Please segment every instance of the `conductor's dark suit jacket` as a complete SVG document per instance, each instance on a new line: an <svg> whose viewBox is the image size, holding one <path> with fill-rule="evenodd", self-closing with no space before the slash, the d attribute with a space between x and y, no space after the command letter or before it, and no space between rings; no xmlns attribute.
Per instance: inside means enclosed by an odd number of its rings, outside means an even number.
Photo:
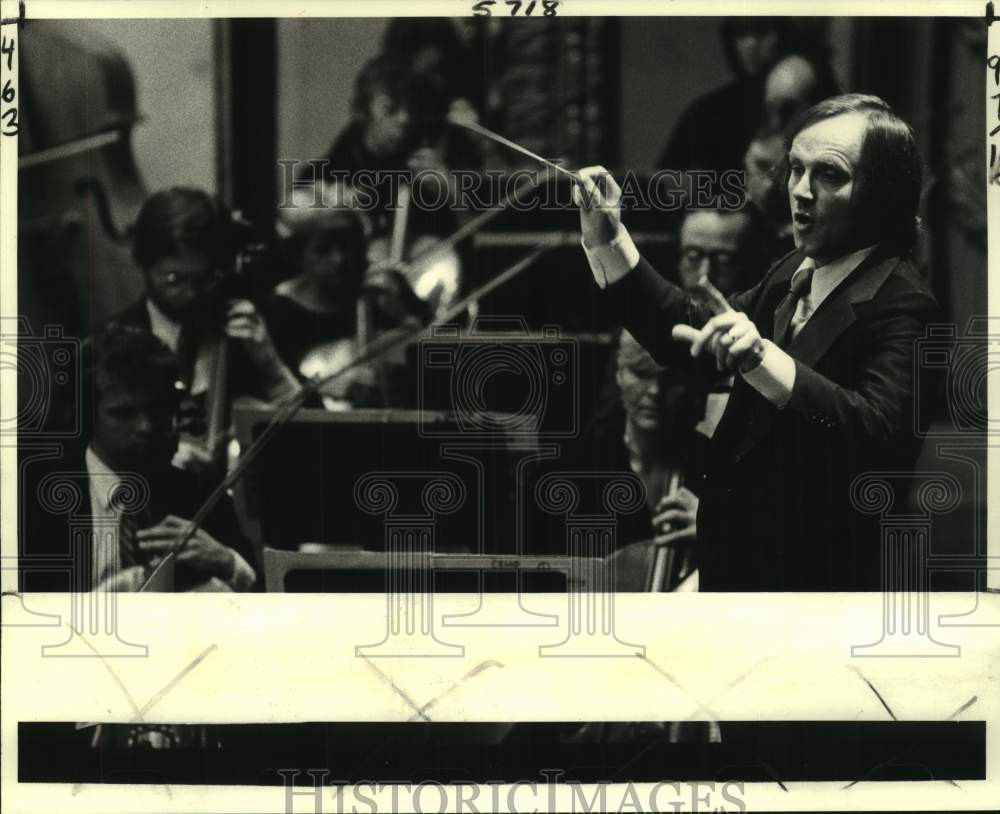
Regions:
<svg viewBox="0 0 1000 814"><path fill-rule="evenodd" d="M785 350L795 359L796 375L790 401L779 410L739 376L712 442L699 492L698 549L701 591L746 591L880 590L881 586L880 518L858 511L851 499L852 480L863 471L911 470L920 446L913 430L914 344L938 309L935 300L911 262L880 246L823 301ZM622 324L662 363L692 365L688 345L670 338L675 323L702 325L706 317L682 290L664 280L644 259L634 270L605 290L604 296ZM748 314L763 338L773 339L777 310L790 317L789 280L804 258L798 251L782 257L755 288L730 298L731 307Z"/></svg>

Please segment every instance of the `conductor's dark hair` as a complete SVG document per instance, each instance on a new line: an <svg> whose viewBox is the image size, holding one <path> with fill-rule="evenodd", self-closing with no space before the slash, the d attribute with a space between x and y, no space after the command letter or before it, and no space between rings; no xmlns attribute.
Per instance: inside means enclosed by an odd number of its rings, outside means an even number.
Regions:
<svg viewBox="0 0 1000 814"><path fill-rule="evenodd" d="M81 351L81 391L82 425L88 438L92 433L96 407L104 395L115 392L145 392L162 393L165 407L172 411L178 408L182 394L178 387L179 372L175 356L162 341L150 332L139 327L112 322L82 344Z"/></svg>
<svg viewBox="0 0 1000 814"><path fill-rule="evenodd" d="M908 254L914 249L919 235L919 214L923 176L923 166L913 129L893 111L887 103L877 96L862 94L845 94L823 100L802 114L793 124L788 135L789 147L797 135L814 124L844 114L857 112L866 115L867 127L863 138L853 197L856 214L855 222L859 231L859 246L879 243ZM789 165L787 152L779 176L787 189Z"/></svg>
<svg viewBox="0 0 1000 814"><path fill-rule="evenodd" d="M223 204L203 190L189 187L172 187L154 193L142 206L134 228L132 250L133 258L141 268L148 269L158 260L165 257L176 257L186 253L200 253L209 257L218 268L228 267L234 253L233 225L230 214Z"/></svg>

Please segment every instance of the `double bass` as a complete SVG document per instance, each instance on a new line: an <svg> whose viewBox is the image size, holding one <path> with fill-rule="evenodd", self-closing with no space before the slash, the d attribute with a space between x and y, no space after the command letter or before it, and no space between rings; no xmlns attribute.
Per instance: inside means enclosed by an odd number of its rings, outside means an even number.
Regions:
<svg viewBox="0 0 1000 814"><path fill-rule="evenodd" d="M21 114L18 173L18 250L19 312L27 316L35 332L52 323L62 327L65 335L84 337L111 315L137 300L144 287L130 256L128 230L147 195L132 151L131 132L141 119L136 106L135 80L128 62L113 45L89 33L85 37L65 23L48 21L30 26L22 33L20 54Z"/></svg>

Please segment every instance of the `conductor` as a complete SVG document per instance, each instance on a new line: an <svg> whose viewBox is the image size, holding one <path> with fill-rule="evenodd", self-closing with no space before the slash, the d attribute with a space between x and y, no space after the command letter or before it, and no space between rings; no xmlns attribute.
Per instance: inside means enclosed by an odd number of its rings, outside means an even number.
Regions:
<svg viewBox="0 0 1000 814"><path fill-rule="evenodd" d="M795 250L780 259L754 288L724 300L689 295L663 278L641 257L620 219L620 188L602 167L584 169L573 196L581 211L583 246L607 307L660 363L696 365L707 361L738 373L728 406L713 438L697 519L697 545L702 591L817 591L878 590L882 583L879 520L862 512L852 503L851 486L856 476L867 471L912 469L920 445L912 427L914 391L914 344L936 311L936 301L910 259L917 235L922 169L912 129L879 97L851 93L826 99L805 112L792 130L783 169L792 213Z"/></svg>

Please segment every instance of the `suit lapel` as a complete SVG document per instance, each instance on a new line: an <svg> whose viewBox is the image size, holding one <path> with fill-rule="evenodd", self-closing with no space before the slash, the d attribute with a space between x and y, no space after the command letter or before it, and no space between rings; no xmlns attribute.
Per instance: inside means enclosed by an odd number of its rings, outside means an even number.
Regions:
<svg viewBox="0 0 1000 814"><path fill-rule="evenodd" d="M787 347L787 353L811 368L817 363L835 342L856 320L855 305L872 299L879 288L895 267L895 262L882 262L884 258L877 249L873 252L832 291L811 316Z"/></svg>
<svg viewBox="0 0 1000 814"><path fill-rule="evenodd" d="M767 284L767 289L761 298L752 318L763 336L778 342L779 333L783 333L782 320L786 329L794 310L794 303L790 303L790 284L792 276L804 259L804 255L797 251L790 254L785 261L779 264ZM770 327L770 335L766 334Z"/></svg>
<svg viewBox="0 0 1000 814"><path fill-rule="evenodd" d="M885 257L882 248L877 248L829 295L811 316L787 348L787 353L807 366L814 367L835 342L856 320L855 305L871 300L882 284L897 266L898 259ZM775 410L766 408L762 399L750 399L748 405L747 426L738 447L741 452L748 450L765 434L776 414ZM792 275L801 262L803 255L796 253L785 267L776 272L775 286L788 286ZM779 327L779 313L789 297L785 297L775 310L774 326Z"/></svg>

